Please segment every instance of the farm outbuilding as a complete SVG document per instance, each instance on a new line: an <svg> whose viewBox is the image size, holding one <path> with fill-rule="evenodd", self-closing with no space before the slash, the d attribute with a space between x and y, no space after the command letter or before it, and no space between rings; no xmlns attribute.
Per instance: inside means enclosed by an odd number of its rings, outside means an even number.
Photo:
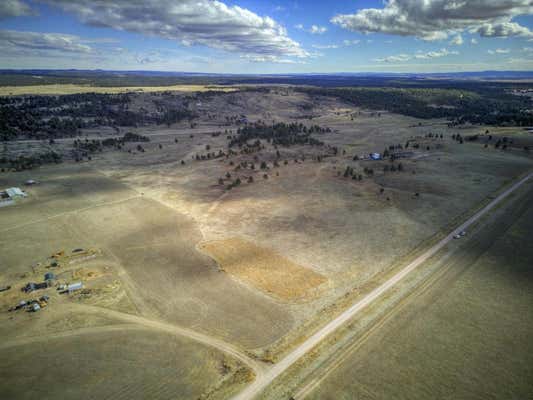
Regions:
<svg viewBox="0 0 533 400"><path fill-rule="evenodd" d="M5 192L9 198L13 199L19 197L27 197L27 194L17 187L13 187L5 190Z"/></svg>
<svg viewBox="0 0 533 400"><path fill-rule="evenodd" d="M27 197L27 194L17 187L13 187L11 188L5 189L4 191L0 191L0 207L14 204L14 200L19 197Z"/></svg>
<svg viewBox="0 0 533 400"><path fill-rule="evenodd" d="M69 284L67 287L67 291L70 293L74 292L75 291L79 290L83 288L83 283L81 282L74 282L76 283Z"/></svg>

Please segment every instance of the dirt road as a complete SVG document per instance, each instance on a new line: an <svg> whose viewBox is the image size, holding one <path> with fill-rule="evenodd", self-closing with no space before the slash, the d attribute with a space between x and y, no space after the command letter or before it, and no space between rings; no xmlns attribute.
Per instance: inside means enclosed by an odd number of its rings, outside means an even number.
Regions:
<svg viewBox="0 0 533 400"><path fill-rule="evenodd" d="M91 308L94 310L98 310L98 314L121 320L126 323L135 324L176 335L187 337L205 345L215 348L232 356L242 362L253 370L257 377L262 377L263 368L259 363L248 356L243 352L230 344L218 339L203 334L190 329L157 320L129 314L117 311L86 305L78 305L78 307L87 308Z"/></svg>
<svg viewBox="0 0 533 400"><path fill-rule="evenodd" d="M335 331L353 317L379 297L393 287L407 275L426 261L452 240L456 234L465 230L493 208L532 177L533 177L533 172L526 176L515 183L496 197L488 204L455 229L444 238L414 260L393 276L331 321L310 337L284 358L270 369L263 375L259 377L249 386L233 398L233 400L248 400L252 399L259 394L271 383L279 376L296 362L310 351L326 337Z"/></svg>
<svg viewBox="0 0 533 400"><path fill-rule="evenodd" d="M164 332L179 336L185 337L221 351L237 359L253 370L257 377L262 376L263 366L240 350L228 343L192 330L158 320L125 313L95 306L78 304L69 304L69 310L89 311L100 316L105 316L111 319L122 321L123 323L116 325L81 328L63 332L58 332L47 335L41 335L25 337L2 342L0 345L0 349L23 345L29 343L46 341L50 339L82 335L143 328Z"/></svg>

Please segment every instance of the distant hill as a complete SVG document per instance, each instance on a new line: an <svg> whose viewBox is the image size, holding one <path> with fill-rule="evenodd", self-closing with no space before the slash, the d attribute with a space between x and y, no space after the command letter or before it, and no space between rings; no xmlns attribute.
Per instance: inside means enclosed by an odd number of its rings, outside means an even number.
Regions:
<svg viewBox="0 0 533 400"><path fill-rule="evenodd" d="M533 71L490 71L468 72L438 73L340 73L328 74L322 73L288 74L220 74L187 72L145 71L141 70L135 71L81 70L72 69L66 70L32 69L21 70L5 69L0 71L0 86L18 86L60 84L78 84L96 86L164 86L188 84L213 85L236 84L275 84L308 85L328 87L353 86L432 87L444 87L451 82L467 88L480 82L492 82L495 86L501 81L513 81L520 85L528 84L533 78Z"/></svg>
<svg viewBox="0 0 533 400"><path fill-rule="evenodd" d="M372 78L381 77L430 78L481 79L533 79L533 71L485 71L463 72L427 73L398 73L376 72L361 72L353 73L349 72L329 73L306 73L284 74L232 74L174 71L157 71L135 70L118 71L110 70L44 69L0 69L0 75L32 75L66 77L103 77L107 76L111 77L130 76L163 77L244 77L251 78L255 77L264 78L268 77L277 78L281 77L302 78L316 78L316 77L337 79L354 77L361 78L368 77Z"/></svg>

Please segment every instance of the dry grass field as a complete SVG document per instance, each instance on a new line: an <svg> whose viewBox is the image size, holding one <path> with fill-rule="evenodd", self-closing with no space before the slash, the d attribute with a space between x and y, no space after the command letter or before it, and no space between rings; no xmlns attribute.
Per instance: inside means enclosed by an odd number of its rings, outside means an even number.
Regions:
<svg viewBox="0 0 533 400"><path fill-rule="evenodd" d="M313 391L307 394L306 399L423 399L427 398L496 399L524 399L533 396L533 349L529 333L533 328L533 317L529 308L533 301L531 260L533 253L529 238L533 231L531 223L533 212L530 206L533 195L533 188L531 182L506 210L502 210L484 227L472 233L473 237L461 244L454 255L437 261L435 269L445 271L432 285L414 296L397 312L376 330L339 365L328 374Z"/></svg>
<svg viewBox="0 0 533 400"><path fill-rule="evenodd" d="M2 361L0 368L0 389L3 398L10 399L124 399L196 399L226 379L228 365L221 354L199 345L192 341L127 325L118 325L107 329L74 331L72 336L49 338L6 348L0 348Z"/></svg>
<svg viewBox="0 0 533 400"><path fill-rule="evenodd" d="M230 87L198 85L181 85L159 86L120 86L114 87L68 84L52 84L48 85L11 86L0 86L0 96L38 95L63 95L83 93L95 93L110 94L136 92L142 92L146 93L167 91L186 92L220 91L225 92L230 92L236 89Z"/></svg>
<svg viewBox="0 0 533 400"><path fill-rule="evenodd" d="M86 142L121 136L128 132L145 135L150 141L107 147L76 163L67 157L65 163L19 172L0 172L0 189L17 185L27 190L28 197L0 209L0 285L13 284L13 290L0 293L0 334L10 342L21 339L19 345L2 348L2 391L12 397L31 398L43 393L22 387L50 386L56 374L72 384L57 385L45 395L58 398L62 386L68 386L64 398L194 398L213 391L213 385L225 385L221 398L244 383L220 363L238 364L228 352L252 364L276 360L331 317L347 298L376 285L382 275L417 251L508 183L533 167L533 157L516 146L505 151L473 142L460 144L450 138L459 131L464 136L486 131L484 126L449 127L444 120L423 120L382 112L363 110L331 98L314 97L284 89L263 92L248 91L210 95L189 103L199 118L168 125L84 129L79 137ZM331 132L314 134L324 145L275 146L266 140L260 141L261 150L250 154L233 147L236 154L203 160L197 155L228 150L228 139L241 126L232 122L243 113L251 120L295 122L330 128ZM50 306L38 313L7 312L8 308L29 297L19 290L28 281L41 281L52 253L64 250L66 257L56 270L59 282L83 281L85 291L62 296L52 287L43 291L51 296ZM498 272L488 264L495 256L482 247L477 258L467 259L478 267L468 269L461 277L479 271L466 282L449 287L455 295L431 298L428 302L451 312L461 312L454 299L468 299L466 288L484 275ZM350 383L352 371L359 371L357 388L331 381L319 395L349 398L372 383L373 375L355 360L336 380ZM72 155L74 137L65 137L52 144L35 139L7 142L2 155L28 154L41 148ZM363 156L408 141L421 145L402 162L402 172L388 170L391 161L366 161ZM397 355L408 359L401 346L414 347L401 341L416 336L422 349L425 342L421 323L412 331L384 338ZM533 144L533 137L520 128L491 129L495 136L508 136L523 145ZM153 95L146 89L132 97L131 110L154 109ZM497 315L510 314L506 323L519 323L510 309L528 297L520 291ZM423 317L432 337L447 326L432 314ZM73 262L72 249L95 249L97 257ZM149 330L150 324L178 330L180 338ZM35 355L41 368L35 374L22 373ZM391 377L391 381L409 387L411 374ZM361 179L342 176L347 167L353 168ZM120 371L112 388L104 384L115 371ZM383 365L395 367L385 354L379 358ZM506 300L503 286L490 289ZM470 313L456 317L468 327ZM113 330L119 322L130 327L123 332ZM453 368L443 364L442 373L453 375ZM27 179L38 180L37 186L23 186ZM369 360L376 377L380 364ZM228 189L229 184L239 177L241 183ZM65 361L72 357L76 369ZM183 101L179 96L164 101ZM42 335L43 341L28 340ZM424 364L429 372L434 365ZM386 394L387 383L380 388Z"/></svg>
<svg viewBox="0 0 533 400"><path fill-rule="evenodd" d="M231 275L281 300L294 301L317 295L316 290L327 281L322 275L298 265L283 257L269 250L238 238L232 238L226 240L201 243L200 248L216 260L221 270L227 272Z"/></svg>
<svg viewBox="0 0 533 400"><path fill-rule="evenodd" d="M246 347L257 347L270 343L289 329L293 323L290 314L274 302L237 283L226 274L219 272L214 262L196 250L195 245L203 238L192 220L151 199L139 198L124 203L81 212L71 223L77 226L82 237L91 237L98 245L114 255L131 279L135 289L133 295L142 297L147 303L149 311L165 319L208 332L213 335L229 339Z"/></svg>
<svg viewBox="0 0 533 400"><path fill-rule="evenodd" d="M7 224L2 227L4 233L0 240L0 260L4 267L0 275L8 282L20 271L30 271L30 266L41 261L57 250L94 247L102 251L102 262L126 279L129 296L135 304L140 297L148 306L137 311L148 313L188 326L194 327L252 348L270 343L290 328L292 319L288 312L272 301L235 282L227 275L219 272L213 262L194 248L203 237L190 219L151 199L147 199L122 185L97 173L90 173L84 168L55 168L49 178L33 173L42 183L28 190L29 197L15 206L0 209L0 214ZM16 182L8 179L3 185L8 186ZM18 180L24 176L17 173Z"/></svg>

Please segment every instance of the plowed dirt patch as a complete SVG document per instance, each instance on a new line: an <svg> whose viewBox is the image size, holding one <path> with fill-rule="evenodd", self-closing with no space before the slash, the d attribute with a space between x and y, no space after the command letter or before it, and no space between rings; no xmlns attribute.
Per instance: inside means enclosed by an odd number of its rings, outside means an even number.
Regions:
<svg viewBox="0 0 533 400"><path fill-rule="evenodd" d="M200 249L204 251L214 259L222 270L270 295L275 298L286 301L307 300L317 295L319 287L327 281L324 276L293 262L269 249L257 246L250 242L237 238L233 238L224 240L205 242L200 245Z"/></svg>

